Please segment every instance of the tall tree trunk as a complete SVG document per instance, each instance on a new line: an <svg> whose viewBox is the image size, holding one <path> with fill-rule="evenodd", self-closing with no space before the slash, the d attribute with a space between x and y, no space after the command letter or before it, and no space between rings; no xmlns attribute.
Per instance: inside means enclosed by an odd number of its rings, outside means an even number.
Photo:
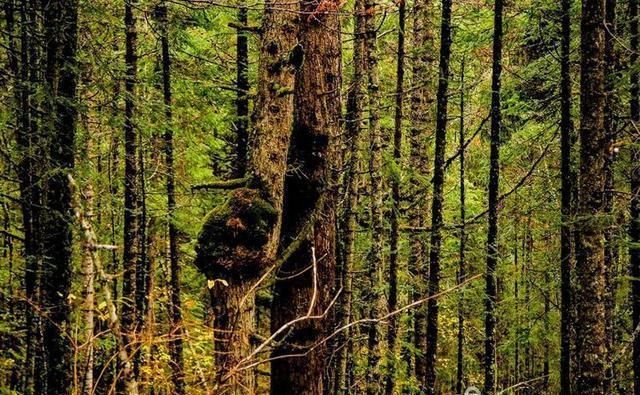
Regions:
<svg viewBox="0 0 640 395"><path fill-rule="evenodd" d="M502 24L503 0L495 0L494 11L493 60L492 71L491 129L490 167L489 176L489 183L487 247L486 278L485 335L485 354L484 359L485 375L484 392L489 395L494 394L496 381L496 321L495 310L497 299L496 269L499 257L498 244L498 205L499 183L499 156L501 125L501 95L502 45L503 28Z"/></svg>
<svg viewBox="0 0 640 395"><path fill-rule="evenodd" d="M426 390L428 394L436 394L436 369L435 371L438 336L438 301L434 296L439 292L440 272L440 253L442 241L443 209L443 191L445 176L445 170L444 166L445 160L447 118L449 73L451 40L451 0L442 0L441 34L439 69L439 79L437 95L436 128L434 164L432 211L432 227L430 242L430 256L428 288L427 331L426 361L427 365L426 380Z"/></svg>
<svg viewBox="0 0 640 395"><path fill-rule="evenodd" d="M632 123L633 137L633 145L631 151L631 188L629 237L631 243L629 249L629 259L630 273L632 278L631 287L632 320L634 331L640 326L640 279L640 231L640 137L636 129L640 123L640 80L638 72L638 50L640 50L638 43L638 0L629 0L630 46L631 51L629 60L630 80L630 116ZM633 371L633 386L635 395L640 395L640 336L633 336L633 355L632 359Z"/></svg>
<svg viewBox="0 0 640 395"><path fill-rule="evenodd" d="M148 343L149 339L145 338L147 320L146 322L149 306L149 296L151 291L149 285L151 273L149 269L150 260L148 254L148 221L145 160L146 152L144 145L142 132L137 132L137 139L138 143L137 156L138 184L137 202L138 228L138 251L135 270L135 335L136 349L133 353L134 373L137 381L144 381L140 376L140 370L144 362L145 343Z"/></svg>
<svg viewBox="0 0 640 395"><path fill-rule="evenodd" d="M88 395L93 394L94 388L94 377L93 373L94 367L94 327L95 295L95 288L94 284L95 278L92 247L86 243L83 246L83 257L82 266L83 276L84 320L85 324L84 333L84 340L87 348L84 354L84 374L82 386L82 393ZM94 191L89 187L85 193L85 216L89 222L92 220L94 215L93 206Z"/></svg>
<svg viewBox="0 0 640 395"><path fill-rule="evenodd" d="M519 279L520 275L519 262L520 257L519 242L519 235L517 227L515 231L514 256L514 273L515 277L514 284L514 293L516 317L514 347L514 375L513 379L514 383L519 383L521 378L520 361L520 342L521 331L520 292L520 288L521 280Z"/></svg>
<svg viewBox="0 0 640 395"><path fill-rule="evenodd" d="M605 65L604 61L605 33L604 23L605 17L604 0L583 0L582 5L581 36L581 125L580 129L581 147L580 157L581 161L579 180L578 226L575 300L577 312L576 327L576 345L578 369L576 376L577 391L581 394L604 394L606 354L605 311L604 227L602 217L605 213L605 178L604 169L609 146L604 123L605 93Z"/></svg>
<svg viewBox="0 0 640 395"><path fill-rule="evenodd" d="M20 159L18 165L18 172L22 218L25 239L24 248L25 266L26 320L27 332L26 336L25 377L23 390L25 394L40 393L45 390L43 376L46 372L44 368L44 356L42 352L42 335L40 319L34 308L40 304L39 282L41 266L42 249L40 229L42 200L41 185L35 181L40 178L41 170L34 159L42 156L40 150L41 145L37 119L38 115L38 104L34 97L39 81L38 71L39 51L39 44L37 40L38 23L36 19L37 4L36 0L21 0L19 4L20 24L20 81L16 92L19 103L17 114L17 130L15 138L20 151Z"/></svg>
<svg viewBox="0 0 640 395"><path fill-rule="evenodd" d="M631 244L630 251L630 259L631 275L633 279L632 289L633 322L634 332L640 325L640 286L637 278L640 278L640 172L640 147L640 138L636 135L634 138L634 147L631 152L633 167L631 171L631 186L632 196L630 204L631 212L631 221L629 231ZM634 394L640 394L640 341L635 336L633 342L633 361L634 383ZM634 89L636 111L638 110L637 85L636 81ZM640 118L637 111L634 116L634 123L638 124Z"/></svg>
<svg viewBox="0 0 640 395"><path fill-rule="evenodd" d="M544 341L544 353L543 370L542 374L543 378L543 392L548 393L549 382L550 364L550 342L548 337ZM550 307L550 296L542 292L544 300L544 307L543 326L545 333L550 333L550 325L549 321ZM549 272L545 272L544 277L545 283L549 284L551 281L549 274Z"/></svg>
<svg viewBox="0 0 640 395"><path fill-rule="evenodd" d="M460 221L461 225L459 235L459 260L457 280L457 284L460 285L465 281L466 275L466 262L465 258L466 246L466 228L465 224L466 218L465 174L465 149L464 145L465 139L465 87L464 83L465 71L465 60L464 56L461 62L460 79L460 114L459 137L459 149L460 153L459 160L460 171L459 176L460 200ZM458 305L457 351L456 394L461 394L464 383L464 310L464 293L461 293Z"/></svg>
<svg viewBox="0 0 640 395"><path fill-rule="evenodd" d="M405 24L406 5L404 0L399 0L397 61L396 76L395 114L394 121L393 156L396 166L402 167L402 133L404 90ZM397 309L398 289L398 265L399 243L399 219L401 207L400 184L400 175L395 175L391 181L393 206L391 212L391 223L389 269L389 289L387 311L391 313ZM397 365L396 360L397 316L391 316L388 321L387 344L387 366L386 373L385 394L390 395L394 393L394 375Z"/></svg>
<svg viewBox="0 0 640 395"><path fill-rule="evenodd" d="M370 282L364 296L370 317L380 316L382 299L382 293L380 289L382 285L383 251L383 235L384 231L383 220L382 164L383 148L383 142L379 122L380 100L377 45L377 0L365 0L364 8L365 20L365 61L367 65L368 123L370 157L369 158L371 237L371 248L368 266L368 277ZM367 329L368 333L367 345L368 349L366 375L367 395L375 394L380 379L379 364L381 355L380 342L381 333L376 322L370 322Z"/></svg>
<svg viewBox="0 0 640 395"><path fill-rule="evenodd" d="M121 328L117 313L115 304L112 297L108 276L102 266L98 251L99 247L93 225L82 209L79 197L78 187L73 178L69 174L68 179L72 201L71 205L76 219L80 226L83 245L85 251L90 253L89 259L91 260L98 278L102 281L102 289L106 306L109 329L113 333L116 342L117 356L120 364L123 368L122 375L126 377L133 377L132 366L131 360L126 348L126 344ZM122 392L128 395L138 395L136 380L126 380L126 387L122 388Z"/></svg>
<svg viewBox="0 0 640 395"><path fill-rule="evenodd" d="M341 243L344 249L341 274L344 294L339 325L348 325L353 319L353 277L352 272L355 260L355 250L356 220L359 191L361 157L359 152L361 138L364 94L363 88L364 63L363 59L364 47L364 0L356 0L354 6L354 20L353 75L347 99L346 118L345 127L348 147L348 156L345 161L345 167L347 172L345 182L346 186L344 212L344 220ZM339 337L337 344L341 347L338 357L336 380L337 390L347 393L353 384L353 352L354 344L353 339L354 328L347 328Z"/></svg>
<svg viewBox="0 0 640 395"><path fill-rule="evenodd" d="M524 284L524 314L526 326L525 333L530 333L532 327L528 313L531 306L531 279L529 273L532 266L534 242L532 234L531 219L531 212L530 207L527 207L527 216L525 232L522 243L523 261L521 276L522 281ZM522 377L526 382L532 378L533 362L533 356L530 336L526 336L524 340L524 364ZM531 395L528 387L524 394ZM530 193L528 193L528 198L530 198Z"/></svg>
<svg viewBox="0 0 640 395"><path fill-rule="evenodd" d="M279 245L287 156L293 120L293 90L295 73L302 64L303 48L297 42L299 23L299 3L293 2L283 5L267 0L263 18L258 77L258 89L253 122L254 127L249 140L249 151L246 187L241 187L232 191L226 202L209 213L198 238L196 265L210 279L210 293L215 316L214 327L216 358L216 385L218 391L236 394L254 390L254 375L251 369L240 369L250 353L250 339L255 328L253 286L275 260Z"/></svg>
<svg viewBox="0 0 640 395"><path fill-rule="evenodd" d="M572 293L571 274L574 258L572 252L572 228L571 223L573 192L572 146L574 141L573 130L573 125L571 117L571 85L570 62L571 24L570 18L571 10L571 0L561 0L561 54L560 58L561 74L560 90L561 100L561 118L560 122L561 134L561 225L560 231L561 243L560 261L561 271L561 318L560 341L561 345L560 366L560 389L561 395L571 395L571 359L572 309Z"/></svg>
<svg viewBox="0 0 640 395"><path fill-rule="evenodd" d="M606 25L605 42L605 55L606 72L605 89L606 93L605 106L605 131L608 141L608 149L605 164L605 210L608 224L605 230L605 253L604 257L605 279L605 297L606 349L607 372L605 376L604 393L612 393L613 361L611 353L614 341L614 330L613 315L615 304L614 276L615 272L614 226L612 219L612 215L614 207L614 189L615 185L614 174L614 158L613 147L616 137L615 112L615 88L617 65L616 67L617 58L615 49L616 31L616 0L605 0L605 21Z"/></svg>
<svg viewBox="0 0 640 395"><path fill-rule="evenodd" d="M108 168L107 171L109 190L109 199L113 202L119 197L119 183L115 180L119 170L120 156L119 157L120 133L112 129L109 144ZM111 204L109 216L109 226L110 240L111 245L117 245L118 241L118 237L117 230L118 226L117 219L120 215L118 208L115 204ZM106 378L98 383L105 387L112 384L118 376L119 359L115 359L109 362L110 366ZM113 249L106 269L112 273L121 271L119 260L119 251ZM118 276L115 276L109 281L110 293L115 301L119 300L119 295ZM110 115L115 118L121 111L119 104L119 100L115 99L110 107ZM120 95L120 82L115 81L113 88L113 97L118 98ZM118 353L117 344L110 348L107 352L112 352L112 355ZM114 43L113 49L118 49L117 43ZM122 381L118 381L115 385L119 385Z"/></svg>
<svg viewBox="0 0 640 395"><path fill-rule="evenodd" d="M301 2L302 15L309 15L302 24L299 36L300 45L304 48L304 64L296 76L295 103L296 107L289 162L297 164L302 171L287 178L283 222L283 246L293 242L308 225L308 221L314 221L310 235L304 237L295 252L280 270L280 280L276 281L272 313L272 331L294 320L300 320L291 326L286 337L280 342L272 354L271 373L271 394L285 393L319 395L324 393L324 376L328 359L326 343L318 343L327 333L327 322L332 322L326 315L332 304L335 269L335 236L336 178L332 166L339 162L338 142L340 113L341 55L340 27L337 3L329 3L328 10L319 9L317 4Z"/></svg>
<svg viewBox="0 0 640 395"><path fill-rule="evenodd" d="M70 192L66 176L74 166L74 147L76 119L76 91L77 77L76 73L77 23L77 2L73 0L60 0L47 3L44 12L46 55L45 81L48 95L46 107L50 118L46 120L46 133L48 152L48 175L45 177L43 251L42 303L48 317L43 322L43 332L47 369L47 392L59 394L71 393L71 369L72 351L69 332L71 310L68 300L71 284L72 258L72 240L71 225L73 217Z"/></svg>
<svg viewBox="0 0 640 395"><path fill-rule="evenodd" d="M15 5L14 0L6 0L4 6L6 29L8 36L7 51L8 65L8 69L11 74L12 81L12 86L14 93L11 103L12 114L17 116L9 122L9 126L15 130L19 128L18 117L20 106L20 95L21 87L19 58L19 54L17 48L18 31L16 28L15 11ZM14 314L15 304L13 282L14 278L13 257L13 238L9 235L11 224L10 212L8 201L2 204L3 212L3 226L5 233L3 240L3 258L7 259L8 263L8 277L6 293L8 297L8 313ZM5 176L11 174L15 167L7 167L4 171ZM17 365L13 370L18 370Z"/></svg>
<svg viewBox="0 0 640 395"><path fill-rule="evenodd" d="M428 201L423 192L428 187L420 181L420 177L426 177L428 171L427 140L431 110L433 77L432 69L434 58L435 49L433 33L431 24L432 4L431 0L417 0L414 5L413 34L412 72L413 78L410 111L410 161L415 173L411 178L410 204L412 208L409 213L409 221L411 226L418 227L426 225L428 213ZM415 308L413 316L413 348L420 351L415 355L415 375L421 384L422 389L426 388L425 384L427 367L424 350L426 349L426 312L427 308L424 304ZM427 250L424 241L421 237L415 237L411 244L411 250L408 267L410 276L413 280L413 289L411 293L411 302L419 299L427 292L423 284L426 277L426 262Z"/></svg>
<svg viewBox="0 0 640 395"><path fill-rule="evenodd" d="M178 232L175 215L176 205L173 130L172 101L171 72L171 59L169 51L169 41L168 8L166 2L162 0L157 9L157 16L160 27L162 60L162 80L165 120L166 124L164 132L164 148L166 172L167 211L168 233L168 254L170 269L170 340L169 344L172 370L173 393L177 395L184 395L185 387L183 356L183 337L181 300L180 296L181 292L180 278L181 270L179 259L178 242Z"/></svg>
<svg viewBox="0 0 640 395"><path fill-rule="evenodd" d="M136 325L136 268L139 257L140 239L139 190L139 172L137 160L137 134L135 122L135 99L137 79L137 20L135 13L138 7L137 0L125 0L125 101L124 135L125 155L124 192L124 228L122 297L128 302L122 303L121 316L123 337L128 354L133 360L128 363L135 361L137 352ZM137 387L135 374L121 375L119 387L122 391L126 388ZM127 366L119 366L120 371L132 373L135 369L131 369Z"/></svg>

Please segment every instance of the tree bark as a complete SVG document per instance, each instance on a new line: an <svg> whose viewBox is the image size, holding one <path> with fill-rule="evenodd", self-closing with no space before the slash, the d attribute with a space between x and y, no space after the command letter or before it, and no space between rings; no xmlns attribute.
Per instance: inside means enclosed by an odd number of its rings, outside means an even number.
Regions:
<svg viewBox="0 0 640 395"><path fill-rule="evenodd" d="M630 116L632 123L633 137L633 145L631 151L631 161L632 165L630 183L631 188L629 237L631 243L629 249L629 259L630 273L632 278L631 287L632 321L634 333L640 324L640 276L640 155L640 137L636 129L640 123L640 80L638 72L638 52L639 48L638 41L638 0L630 0L628 9L630 25L630 47L631 51L629 60L630 80ZM633 349L632 358L634 395L640 395L640 336L635 335L633 339Z"/></svg>
<svg viewBox="0 0 640 395"><path fill-rule="evenodd" d="M170 340L169 344L172 370L173 393L177 395L185 394L185 385L183 355L183 337L181 299L181 289L180 280L181 270L178 247L178 232L175 215L176 205L173 127L171 72L171 59L169 49L168 8L166 2L162 1L156 10L161 34L162 79L164 110L166 124L164 132L164 148L166 172L167 213L168 233L168 255L170 270L169 292L170 296Z"/></svg>
<svg viewBox="0 0 640 395"><path fill-rule="evenodd" d="M607 218L607 226L605 230L605 259L604 263L605 271L605 294L606 350L607 371L605 376L604 393L612 393L613 366L612 349L614 345L614 329L613 316L615 305L615 264L614 227L612 219L614 207L614 190L615 186L614 171L614 153L612 149L616 139L615 108L616 104L615 89L617 65L617 56L615 48L616 33L616 0L605 0L605 21L606 25L605 42L605 63L606 67L605 88L605 131L608 141L608 149L605 164L605 201L604 205Z"/></svg>
<svg viewBox="0 0 640 395"><path fill-rule="evenodd" d="M440 253L442 241L443 209L443 192L445 176L445 170L444 165L445 161L448 96L449 73L451 44L451 0L443 0L442 5L440 52L439 69L439 79L437 95L436 126L434 165L432 209L432 229L430 241L430 255L428 289L428 294L430 298L427 303L427 337L426 358L427 368L425 381L427 394L436 394L436 374L435 370L438 338L438 301L434 296L439 292L440 274Z"/></svg>
<svg viewBox="0 0 640 395"><path fill-rule="evenodd" d="M85 323L84 334L84 339L87 348L84 354L84 374L82 388L82 393L88 395L93 394L94 388L94 377L93 373L94 367L94 322L95 300L95 278L92 247L88 243L84 243L83 248L83 259L82 263L83 269L83 275L84 319ZM85 196L85 216L89 222L92 220L94 215L93 208L93 200L94 196L92 188L88 187Z"/></svg>
<svg viewBox="0 0 640 395"><path fill-rule="evenodd" d="M44 357L42 347L42 334L40 317L35 310L40 304L39 286L42 262L41 210L42 204L42 187L36 180L40 179L42 170L34 158L42 157L41 144L41 133L38 127L39 106L34 96L40 82L38 70L40 44L37 39L40 33L36 18L38 3L34 0L21 0L19 4L20 26L20 81L16 92L19 102L17 114L17 129L15 139L20 152L20 159L18 165L18 172L22 218L25 239L24 248L25 265L26 321L27 331L26 336L25 377L23 388L24 394L40 393L46 390L45 381Z"/></svg>
<svg viewBox="0 0 640 395"><path fill-rule="evenodd" d="M428 188L421 182L420 177L426 177L428 172L427 139L430 124L431 104L433 100L432 92L433 66L435 49L433 33L431 24L432 4L431 0L417 0L414 5L413 34L412 72L413 78L409 112L410 124L410 161L415 173L411 178L410 204L412 208L409 212L409 222L412 227L421 227L426 225L428 214L428 206L429 198L422 193ZM410 297L412 302L420 299L427 291L423 284L427 277L426 260L428 253L424 240L420 237L415 237L411 244L411 250L408 267L409 274L413 281L413 285ZM413 342L413 347L420 352L415 355L415 375L420 383L422 390L426 388L425 383L427 366L425 357L426 343L426 315L427 305L418 305L413 313L413 339L408 340Z"/></svg>
<svg viewBox="0 0 640 395"><path fill-rule="evenodd" d="M319 8L317 4L302 2L301 9L306 17L301 26L299 41L304 51L304 63L296 78L295 101L295 121L289 154L289 163L296 164L302 170L287 178L283 222L283 246L291 243L307 225L309 220L314 221L311 235L306 237L288 261L281 267L275 287L272 314L272 331L276 330L292 320L307 317L293 325L288 334L276 347L272 355L271 372L271 394L285 393L319 395L324 393L324 375L329 357L326 342L318 343L327 333L331 303L335 278L335 240L336 174L331 166L339 162L338 144L340 111L341 55L339 3L329 3L325 9ZM320 212L315 216L316 207Z"/></svg>
<svg viewBox="0 0 640 395"><path fill-rule="evenodd" d="M489 181L487 248L486 277L485 336L485 353L484 360L485 374L484 393L490 395L494 394L496 387L496 322L495 309L497 301L497 283L496 270L499 257L498 244L498 227L499 163L499 156L501 125L501 96L502 44L503 28L502 24L503 0L496 0L494 4L494 25L492 79L491 122L491 137Z"/></svg>
<svg viewBox="0 0 640 395"><path fill-rule="evenodd" d="M248 68L249 64L248 31L241 29L237 29L236 38L236 86L237 90L236 103L236 118L235 122L236 132L236 163L234 169L234 178L241 178L245 176L247 165L248 132L249 124L249 89ZM248 23L248 10L244 3L244 0L241 0L238 10L238 22L241 27L246 27Z"/></svg>
<svg viewBox="0 0 640 395"><path fill-rule="evenodd" d="M345 179L346 188L345 192L344 219L341 235L342 239L341 243L344 249L341 273L343 289L342 307L337 321L340 326L348 325L353 319L353 276L352 272L355 261L355 242L358 198L359 194L361 156L359 152L361 139L364 93L363 89L364 61L363 57L364 51L364 0L356 0L354 6L354 20L353 75L347 98L345 129L348 147L348 156L344 162L347 173ZM353 384L354 364L353 358L354 346L352 339L357 328L347 328L339 337L337 343L341 348L338 358L336 379L337 390L348 393Z"/></svg>
<svg viewBox="0 0 640 395"><path fill-rule="evenodd" d="M46 107L49 117L45 122L47 145L48 171L45 177L43 237L42 306L47 314L47 319L43 320L43 333L47 372L47 393L66 394L71 393L72 376L71 371L72 349L69 332L71 308L68 301L71 284L72 260L72 231L71 226L73 217L70 192L66 176L74 168L74 144L77 113L76 108L77 61L76 57L77 41L77 17L78 5L75 0L57 0L49 3L44 11L44 20L46 49L45 86L48 93Z"/></svg>
<svg viewBox="0 0 640 395"><path fill-rule="evenodd" d="M137 0L125 0L125 100L124 136L125 154L124 192L124 225L122 297L126 300L121 309L121 318L123 338L128 355L135 362L137 353L136 334L136 268L139 257L140 239L139 190L139 181L137 132L134 118L136 110L135 100L137 79L137 18L134 14L138 7ZM121 373L119 386L120 390L137 386L134 370L120 366L119 369L130 374L128 376Z"/></svg>
<svg viewBox="0 0 640 395"><path fill-rule="evenodd" d="M303 47L297 44L299 24L299 4L295 2L282 4L267 0L263 18L258 75L258 89L253 122L254 126L249 139L248 180L246 187L240 187L231 191L226 202L209 213L198 238L196 265L208 278L212 285L210 291L215 318L214 325L217 391L235 394L242 394L252 390L255 384L252 369L239 369L241 362L251 353L250 340L254 330L254 295L249 294L255 282L274 263L279 245L287 156L293 121L293 95L294 77L303 60Z"/></svg>
<svg viewBox="0 0 640 395"><path fill-rule="evenodd" d="M465 151L464 147L465 139L465 87L464 83L465 71L465 59L464 56L461 62L460 79L460 114L459 137L459 165L460 169L459 177L460 199L460 221L462 225L459 232L459 260L457 280L457 284L460 285L466 280L466 262L465 258L466 246L466 228L465 224L466 218L465 174ZM462 394L464 382L464 307L464 293L461 293L458 306L457 355L456 394ZM516 301L517 299L517 290L516 292Z"/></svg>
<svg viewBox="0 0 640 395"><path fill-rule="evenodd" d="M369 281L369 286L364 292L364 297L370 318L379 316L382 309L382 293L380 289L382 285L383 253L383 235L384 231L383 216L382 166L383 142L379 122L380 100L377 45L377 0L365 0L364 4L365 26L365 61L367 65L368 125L370 151L369 164L370 192L371 242L370 261L367 268ZM381 357L380 339L381 334L376 322L370 322L367 327L368 336L367 345L368 350L366 374L366 395L375 395L380 378L379 364Z"/></svg>
<svg viewBox="0 0 640 395"><path fill-rule="evenodd" d="M146 173L146 160L145 162L146 151L144 147L143 135L140 131L137 135L137 161L138 183L137 203L138 227L138 252L136 260L135 275L135 333L136 351L132 352L134 361L134 372L135 376L138 381L144 381L140 376L140 368L145 363L144 359L148 357L144 353L146 350L144 344L150 340L143 335L147 332L147 316L150 309L149 305L151 289L150 287L152 274L150 268L148 224Z"/></svg>
<svg viewBox="0 0 640 395"><path fill-rule="evenodd" d="M581 36L581 119L580 135L581 142L579 183L580 187L577 225L578 233L576 249L576 281L575 300L577 313L576 326L576 345L578 369L576 373L577 392L581 394L604 394L606 354L605 307L604 228L602 222L605 211L605 178L604 169L609 147L604 124L605 90L605 65L604 61L605 33L604 23L605 17L604 0L583 0L582 5Z"/></svg>
<svg viewBox="0 0 640 395"><path fill-rule="evenodd" d="M571 359L572 309L572 293L571 272L574 262L574 257L572 251L572 238L573 232L571 224L573 209L572 205L574 190L572 162L572 149L574 138L573 125L571 115L571 84L570 61L571 26L570 16L571 10L571 0L561 0L561 52L560 56L561 76L560 88L561 102L561 118L560 122L561 134L561 226L560 230L561 244L560 258L561 274L561 318L560 341L561 345L560 360L560 389L561 395L571 395Z"/></svg>
<svg viewBox="0 0 640 395"><path fill-rule="evenodd" d="M395 111L394 122L393 155L396 166L402 167L402 140L404 87L405 23L406 5L404 0L400 0L398 7L398 37L396 79ZM398 289L399 222L401 207L400 182L400 175L396 174L391 180L393 206L391 212L391 223L389 269L389 289L387 305L387 311L392 312L397 309ZM397 367L396 358L397 316L391 316L388 321L387 344L387 364L385 386L385 394L393 395L395 385L394 374Z"/></svg>

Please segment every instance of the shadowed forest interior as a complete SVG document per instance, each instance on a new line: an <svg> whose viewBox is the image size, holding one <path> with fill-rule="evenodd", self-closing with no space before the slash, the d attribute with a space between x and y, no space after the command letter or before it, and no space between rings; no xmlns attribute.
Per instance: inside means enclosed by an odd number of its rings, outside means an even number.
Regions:
<svg viewBox="0 0 640 395"><path fill-rule="evenodd" d="M293 394L483 394L640 395L640 78L638 0L2 0L0 28L0 394L74 395Z"/></svg>

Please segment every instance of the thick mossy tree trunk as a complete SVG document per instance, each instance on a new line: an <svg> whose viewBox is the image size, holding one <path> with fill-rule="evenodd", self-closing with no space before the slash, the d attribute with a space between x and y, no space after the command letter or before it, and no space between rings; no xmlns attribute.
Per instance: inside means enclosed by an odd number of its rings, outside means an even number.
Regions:
<svg viewBox="0 0 640 395"><path fill-rule="evenodd" d="M296 76L295 102L296 108L295 123L291 142L289 164L301 170L287 178L283 222L282 246L288 245L299 237L305 237L289 260L280 269L275 287L272 311L272 331L276 331L284 325L297 320L278 343L272 355L271 372L271 394L300 394L319 395L324 393L324 376L328 363L327 343L320 341L328 334L332 302L334 298L335 264L335 215L337 186L333 166L339 163L340 97L341 69L341 48L339 14L339 3L328 3L327 8L319 9L317 4L303 2L302 7L305 16L299 36L299 42L304 51L304 62L300 71ZM309 225L309 221L314 221L310 234L302 236L301 232Z"/></svg>
<svg viewBox="0 0 640 395"><path fill-rule="evenodd" d="M75 0L60 0L49 2L44 11L44 18L46 50L45 83L47 96L45 106L49 117L45 121L45 131L47 142L48 172L44 183L45 187L43 220L43 251L44 255L41 286L42 306L46 310L47 319L43 320L43 333L47 370L47 393L71 394L72 373L71 369L72 351L70 332L70 318L71 308L68 302L68 297L71 287L72 259L72 227L73 218L70 190L67 180L67 174L73 169L75 130L77 114L76 109L77 61L76 57L77 41L77 17L78 5Z"/></svg>
<svg viewBox="0 0 640 395"><path fill-rule="evenodd" d="M500 136L501 132L501 89L503 18L503 0L496 0L494 7L494 25L493 48L491 116L489 188L488 189L488 216L486 277L485 314L485 350L484 361L485 375L484 392L489 395L494 394L496 389L496 317L495 313L497 300L497 277L496 272L499 255L498 246L498 213Z"/></svg>
<svg viewBox="0 0 640 395"><path fill-rule="evenodd" d="M427 364L426 379L426 393L431 394L436 394L436 360L438 336L438 302L435 296L439 291L442 236L445 169L446 131L448 118L448 92L451 44L451 10L452 4L451 0L443 0L442 5L441 33L439 69L439 79L437 95L436 126L434 163L431 236L430 241L430 262L429 267L428 290L427 328L426 360Z"/></svg>
<svg viewBox="0 0 640 395"><path fill-rule="evenodd" d="M576 390L581 394L604 394L606 354L604 239L605 227L605 189L606 179L604 171L609 148L604 122L605 93L605 65L604 61L605 33L604 21L605 17L604 0L583 0L582 5L581 36L581 119L580 136L581 142L579 183L580 187L576 226L578 230L576 250L576 278L575 301L577 314L576 321L576 349L577 355Z"/></svg>
<svg viewBox="0 0 640 395"><path fill-rule="evenodd" d="M302 47L296 44L300 20L298 2L283 4L267 0L263 18L255 112L250 136L246 180L245 185L230 192L226 202L210 212L198 238L196 266L209 278L212 307L215 315L214 328L217 373L216 382L219 391L240 394L251 391L255 384L252 369L240 369L242 361L251 353L250 340L255 327L253 286L275 260L279 243L287 155L293 122L293 95L295 74L302 61Z"/></svg>

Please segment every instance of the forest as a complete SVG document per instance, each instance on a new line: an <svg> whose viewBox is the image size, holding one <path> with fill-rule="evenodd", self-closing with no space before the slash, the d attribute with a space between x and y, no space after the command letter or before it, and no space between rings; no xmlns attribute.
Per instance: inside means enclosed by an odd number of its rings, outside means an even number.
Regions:
<svg viewBox="0 0 640 395"><path fill-rule="evenodd" d="M639 0L1 0L0 19L0 395L339 394L640 395L640 69Z"/></svg>

